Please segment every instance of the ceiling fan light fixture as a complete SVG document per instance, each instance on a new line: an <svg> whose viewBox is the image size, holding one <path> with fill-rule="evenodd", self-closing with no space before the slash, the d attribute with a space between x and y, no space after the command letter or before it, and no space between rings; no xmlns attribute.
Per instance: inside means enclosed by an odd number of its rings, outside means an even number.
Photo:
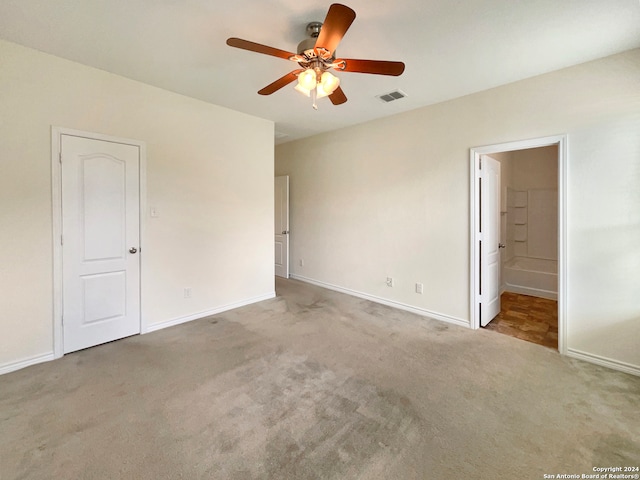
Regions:
<svg viewBox="0 0 640 480"><path fill-rule="evenodd" d="M298 85L306 90L311 91L316 87L317 81L317 75L314 69L308 68L298 75Z"/></svg>
<svg viewBox="0 0 640 480"><path fill-rule="evenodd" d="M322 88L329 95L333 93L337 89L340 84L340 79L329 72L325 71L321 76L321 79L318 88Z"/></svg>
<svg viewBox="0 0 640 480"><path fill-rule="evenodd" d="M326 97L330 95L331 94L324 90L321 84L318 84L317 88L316 89L316 98L322 98Z"/></svg>
<svg viewBox="0 0 640 480"><path fill-rule="evenodd" d="M311 90L307 89L298 83L295 87L295 90L303 94L308 97L310 97L310 94Z"/></svg>
<svg viewBox="0 0 640 480"><path fill-rule="evenodd" d="M314 69L310 68L298 74L298 81L295 89L308 97L311 96L311 92L315 91L317 99L329 96L337 89L340 84L340 79L327 71L323 72L319 77L317 73Z"/></svg>

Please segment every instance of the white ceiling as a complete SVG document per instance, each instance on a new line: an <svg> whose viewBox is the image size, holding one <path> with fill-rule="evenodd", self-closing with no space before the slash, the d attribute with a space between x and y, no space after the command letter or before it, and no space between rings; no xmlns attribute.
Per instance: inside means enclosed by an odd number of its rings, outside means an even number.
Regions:
<svg viewBox="0 0 640 480"><path fill-rule="evenodd" d="M341 85L349 100L345 105L333 106L327 98L319 101L319 111L313 111L310 99L293 90L293 84L267 97L255 92L298 66L290 61L229 47L224 43L231 35L292 52L305 36L306 23L323 20L331 2L315 0L5 0L0 0L0 38L195 98L274 121L280 143L432 104L630 49L640 47L640 0L344 0L358 15L338 48L339 57L405 61L406 69L400 78L340 72ZM374 97L399 88L409 96L387 105Z"/></svg>

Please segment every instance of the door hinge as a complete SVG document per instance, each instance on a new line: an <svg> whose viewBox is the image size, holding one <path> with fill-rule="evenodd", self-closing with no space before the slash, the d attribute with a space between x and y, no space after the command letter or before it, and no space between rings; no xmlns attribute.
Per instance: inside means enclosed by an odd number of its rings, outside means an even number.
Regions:
<svg viewBox="0 0 640 480"><path fill-rule="evenodd" d="M62 164L62 152L59 152L59 163Z"/></svg>
<svg viewBox="0 0 640 480"><path fill-rule="evenodd" d="M63 239L63 235L61 235L60 242L61 240L61 245L63 245L64 244Z"/></svg>

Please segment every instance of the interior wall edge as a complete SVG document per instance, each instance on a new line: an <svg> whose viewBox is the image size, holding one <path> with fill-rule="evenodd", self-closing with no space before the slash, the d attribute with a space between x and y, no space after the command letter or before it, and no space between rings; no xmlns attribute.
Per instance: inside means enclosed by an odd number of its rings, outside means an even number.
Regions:
<svg viewBox="0 0 640 480"><path fill-rule="evenodd" d="M469 321L463 319L402 303L350 289L342 287L296 274L291 274L290 278L338 292L395 308L436 320L460 326L467 328L471 328Z"/></svg>
<svg viewBox="0 0 640 480"><path fill-rule="evenodd" d="M140 333L144 334L149 333L170 327L211 316L238 308L274 298L276 297L275 291L273 291L268 293L229 304L213 308L209 310L198 312L190 315L177 317L172 319L153 324L147 326L145 330Z"/></svg>
<svg viewBox="0 0 640 480"><path fill-rule="evenodd" d="M37 364L54 360L55 358L53 350L51 352L33 356L17 361L7 363L0 365L0 375L6 374L15 371Z"/></svg>
<svg viewBox="0 0 640 480"><path fill-rule="evenodd" d="M576 349L568 348L566 356L584 361L636 376L640 376L640 367L628 363L615 360L610 358L581 351Z"/></svg>

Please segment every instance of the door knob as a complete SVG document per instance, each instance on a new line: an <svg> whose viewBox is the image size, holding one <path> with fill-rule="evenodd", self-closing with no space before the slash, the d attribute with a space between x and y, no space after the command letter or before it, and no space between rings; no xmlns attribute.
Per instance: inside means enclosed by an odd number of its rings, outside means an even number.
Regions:
<svg viewBox="0 0 640 480"><path fill-rule="evenodd" d="M499 243L498 247L501 248L506 248L506 245L501 243Z"/></svg>
<svg viewBox="0 0 640 480"><path fill-rule="evenodd" d="M282 232L283 235L289 234L289 231L287 230L283 231Z"/></svg>
<svg viewBox="0 0 640 480"><path fill-rule="evenodd" d="M133 254L137 253L137 248L133 247L132 246L129 250L129 253Z"/></svg>

